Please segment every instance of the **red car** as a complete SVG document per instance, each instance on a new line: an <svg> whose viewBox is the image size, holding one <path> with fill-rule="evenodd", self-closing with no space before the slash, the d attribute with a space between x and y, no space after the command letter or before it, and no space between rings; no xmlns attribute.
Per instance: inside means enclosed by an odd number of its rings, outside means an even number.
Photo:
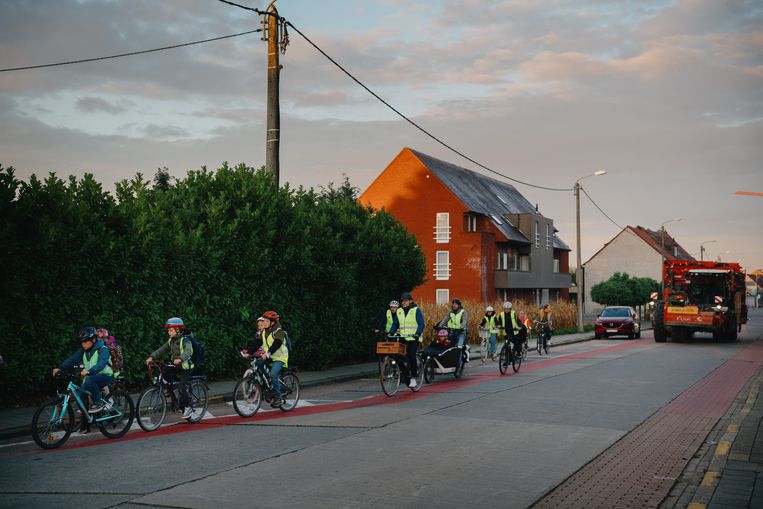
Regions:
<svg viewBox="0 0 763 509"><path fill-rule="evenodd" d="M607 306L602 311L595 321L595 338L598 339L618 335L624 335L631 339L636 338L640 338L641 330L640 320L637 313L632 307L624 306Z"/></svg>

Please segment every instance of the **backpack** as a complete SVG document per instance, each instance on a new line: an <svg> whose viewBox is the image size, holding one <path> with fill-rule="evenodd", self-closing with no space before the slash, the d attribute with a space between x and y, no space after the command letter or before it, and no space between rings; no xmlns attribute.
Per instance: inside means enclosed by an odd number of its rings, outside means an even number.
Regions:
<svg viewBox="0 0 763 509"><path fill-rule="evenodd" d="M117 376L122 373L124 361L122 349L117 345L107 345L108 350L110 355L110 360L109 362L111 366L115 376Z"/></svg>
<svg viewBox="0 0 763 509"><path fill-rule="evenodd" d="M279 330L281 330L284 334L284 340L287 350L288 350L290 354L292 350L292 344L287 332L280 327L272 334L274 334Z"/></svg>
<svg viewBox="0 0 763 509"><path fill-rule="evenodd" d="M205 350L202 342L196 338L192 335L184 336L184 340L189 339L192 345L193 351L191 361L195 367L205 366Z"/></svg>

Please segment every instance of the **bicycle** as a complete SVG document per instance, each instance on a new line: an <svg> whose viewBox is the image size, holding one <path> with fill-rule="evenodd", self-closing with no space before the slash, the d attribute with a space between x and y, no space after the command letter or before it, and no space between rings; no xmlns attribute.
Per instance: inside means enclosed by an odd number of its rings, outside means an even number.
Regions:
<svg viewBox="0 0 763 509"><path fill-rule="evenodd" d="M537 320L533 322L536 325L537 331L536 349L539 355L542 355L542 351L549 355L550 330L548 326L548 322L541 322Z"/></svg>
<svg viewBox="0 0 763 509"><path fill-rule="evenodd" d="M67 441L73 431L84 425L96 425L101 433L108 438L120 438L130 430L134 417L134 404L128 393L121 390L110 391L108 395L103 397L104 409L96 414L88 413L87 406L77 393L79 386L73 382L79 377L80 366L76 372L70 373L66 387L57 389L57 396L42 404L36 411L32 420L32 433L34 441L43 449L53 449L61 446ZM76 422L75 405L81 414L80 422ZM125 378L121 377L118 381L123 383Z"/></svg>
<svg viewBox="0 0 763 509"><path fill-rule="evenodd" d="M489 356L490 334L489 330L481 327L479 329L479 335L481 339L480 346L480 358L483 365L486 362Z"/></svg>
<svg viewBox="0 0 763 509"><path fill-rule="evenodd" d="M511 341L508 337L505 337L504 343L499 354L499 371L502 375L506 373L509 363L511 363L514 373L518 372L524 359L526 356L526 342L522 342L520 346L518 346Z"/></svg>
<svg viewBox="0 0 763 509"><path fill-rule="evenodd" d="M251 367L246 370L242 378L236 385L233 392L233 407L239 415L246 418L254 416L259 409L263 399L270 404L275 395L271 377L264 367L254 357L251 362ZM298 404L301 387L300 382L295 372L294 368L284 367L279 375L281 386L281 395L284 401L279 407L283 412L288 412L294 409Z"/></svg>
<svg viewBox="0 0 763 509"><path fill-rule="evenodd" d="M383 392L390 397L397 393L402 378L410 380L410 370L406 354L407 348L404 338L399 335L387 335L384 341L377 341L376 346L376 352L379 357L380 369L380 381ZM418 392L423 385L424 375L426 364L423 360L421 353L417 353L416 359L417 364L418 374L415 387L408 387L414 392Z"/></svg>
<svg viewBox="0 0 763 509"><path fill-rule="evenodd" d="M141 392L138 398L137 406L138 424L144 431L149 432L156 430L163 424L169 406L172 412L178 413L182 412L179 403L179 381L168 381L165 376L165 369L173 365L152 361L148 366L148 374L152 384ZM206 379L206 375L192 375L188 385L189 405L192 409L192 415L186 419L189 423L198 423L206 413L208 405Z"/></svg>

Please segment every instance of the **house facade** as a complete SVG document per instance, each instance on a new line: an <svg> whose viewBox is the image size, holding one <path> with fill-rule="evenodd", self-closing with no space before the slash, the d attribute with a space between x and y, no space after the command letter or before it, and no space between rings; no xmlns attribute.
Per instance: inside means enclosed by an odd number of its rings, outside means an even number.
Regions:
<svg viewBox="0 0 763 509"><path fill-rule="evenodd" d="M557 299L566 299L570 284L569 265L569 247L558 238L552 220L543 216L513 186L405 147L359 197L360 203L390 212L415 236L426 257L427 269L425 282L413 291L416 300L441 303L457 297L465 300L484 301L522 299L537 305Z"/></svg>
<svg viewBox="0 0 763 509"><path fill-rule="evenodd" d="M693 260L694 258L681 247L672 236L663 230L654 231L638 226L627 226L588 260L583 264L584 270L584 297L586 313L594 313L603 306L591 300L591 288L595 285L607 280L617 272L626 273L632 277L647 277L659 282L662 277L662 265L664 259L673 260Z"/></svg>

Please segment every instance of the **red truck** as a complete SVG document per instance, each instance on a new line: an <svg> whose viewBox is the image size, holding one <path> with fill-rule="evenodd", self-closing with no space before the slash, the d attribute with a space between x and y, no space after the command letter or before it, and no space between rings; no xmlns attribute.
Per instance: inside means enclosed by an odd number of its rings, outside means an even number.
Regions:
<svg viewBox="0 0 763 509"><path fill-rule="evenodd" d="M655 301L653 320L654 339L658 342L664 342L670 337L674 342L689 339L694 332L711 332L714 339L720 341L735 341L742 325L747 322L747 310L745 302L745 273L738 263L729 263L706 261L666 260L663 265L663 285L662 298Z"/></svg>

